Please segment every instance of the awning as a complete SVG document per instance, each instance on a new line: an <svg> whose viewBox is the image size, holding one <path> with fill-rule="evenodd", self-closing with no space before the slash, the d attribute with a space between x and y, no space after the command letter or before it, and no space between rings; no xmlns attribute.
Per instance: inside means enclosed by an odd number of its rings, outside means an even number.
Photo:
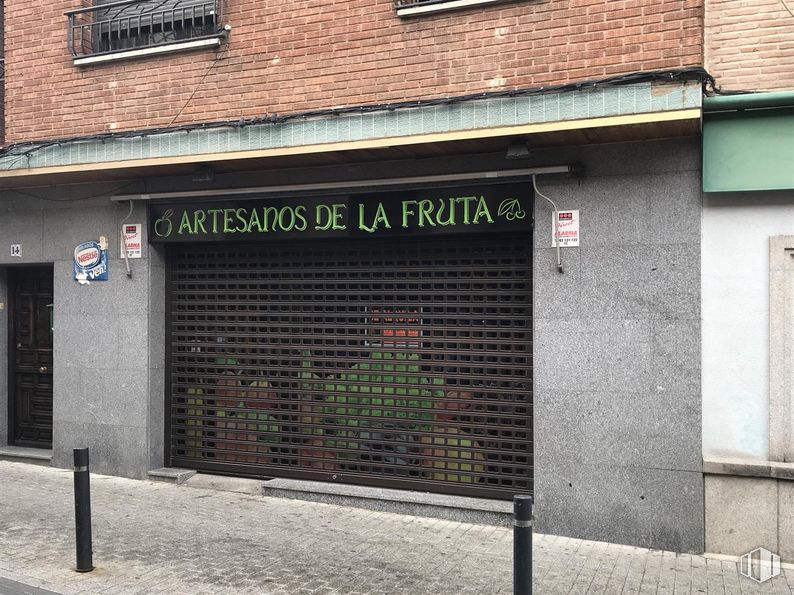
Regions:
<svg viewBox="0 0 794 595"><path fill-rule="evenodd" d="M780 92L704 98L703 149L703 192L723 192L794 189L794 92Z"/></svg>

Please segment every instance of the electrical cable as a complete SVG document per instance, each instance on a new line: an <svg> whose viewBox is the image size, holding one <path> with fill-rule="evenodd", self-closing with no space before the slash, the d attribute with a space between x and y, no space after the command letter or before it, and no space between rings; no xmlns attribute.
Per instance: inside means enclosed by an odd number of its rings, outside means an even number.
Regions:
<svg viewBox="0 0 794 595"><path fill-rule="evenodd" d="M532 180L533 188L536 194L547 201L553 207L554 229L554 237L556 249L557 262L556 266L559 273L563 273L564 271L561 254L559 231L559 210L556 205L551 199L539 191L536 181L536 175L532 175Z"/></svg>
<svg viewBox="0 0 794 595"><path fill-rule="evenodd" d="M214 59L210 64L199 81L194 88L190 96L182 106L166 127L166 128L170 128L182 114L185 109L192 101L199 88L202 86L209 74L218 63L228 49L228 44L223 47L223 49L217 53Z"/></svg>
<svg viewBox="0 0 794 595"><path fill-rule="evenodd" d="M163 127L58 138L44 141L26 141L9 145L0 150L0 157L16 155L29 158L34 153L43 149L68 143L145 137L163 134L225 128L242 128L253 125L285 123L289 121L354 114L360 114L435 106L447 106L471 101L543 95L655 81L673 82L678 81L700 81L705 94L720 93L714 77L701 67L686 68L660 71L643 71L610 77L565 83L558 85L489 92L387 103L369 104L337 108L326 108L281 115L276 113L240 119L187 124Z"/></svg>
<svg viewBox="0 0 794 595"><path fill-rule="evenodd" d="M780 2L788 13L794 18L794 13L788 6L785 0L780 0Z"/></svg>
<svg viewBox="0 0 794 595"><path fill-rule="evenodd" d="M127 243L126 234L124 230L124 223L132 216L134 207L134 202L131 200L129 200L130 206L129 211L127 215L120 223L120 231L122 240L123 248L123 255L125 260L126 268L126 273L128 278L132 278L132 272L130 267Z"/></svg>
<svg viewBox="0 0 794 595"><path fill-rule="evenodd" d="M17 188L7 188L2 191L6 192L15 193L27 197L49 202L66 203L83 201L95 198L106 197L116 193L140 182L136 180L127 182L112 190L107 190L97 194L86 196L61 199L41 196L33 193L24 191Z"/></svg>

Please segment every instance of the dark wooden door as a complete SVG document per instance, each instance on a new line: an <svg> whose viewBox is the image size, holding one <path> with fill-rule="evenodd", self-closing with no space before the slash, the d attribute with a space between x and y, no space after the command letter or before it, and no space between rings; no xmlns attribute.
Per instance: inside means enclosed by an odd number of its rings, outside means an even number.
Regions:
<svg viewBox="0 0 794 595"><path fill-rule="evenodd" d="M11 293L10 348L10 366L11 440L14 445L46 448L52 448L53 361L52 309L53 305L53 269L49 268L11 269L9 276Z"/></svg>

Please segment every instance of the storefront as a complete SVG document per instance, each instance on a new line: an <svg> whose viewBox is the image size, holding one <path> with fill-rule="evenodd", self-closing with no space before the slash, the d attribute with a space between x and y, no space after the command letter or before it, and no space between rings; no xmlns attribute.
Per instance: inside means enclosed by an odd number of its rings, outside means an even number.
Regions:
<svg viewBox="0 0 794 595"><path fill-rule="evenodd" d="M144 138L88 140L32 152L25 169L1 171L0 216L0 332L5 338L33 328L36 342L0 341L0 386L10 387L0 395L0 451L22 447L13 416L17 385L45 431L36 441L54 467L70 468L73 447L90 447L92 472L145 479L182 470L256 478L296 478L368 488L388 487L447 496L504 499L525 491L535 495L539 532L683 551L702 551L704 534L702 419L700 391L700 85L689 83L629 86L373 114L334 115L327 120L252 124L241 129L170 131ZM575 218L580 233L558 253L552 244L555 207ZM53 286L26 296L35 309L15 310L28 279L44 269ZM557 113L568 99L579 116L558 122L534 121ZM444 137L413 134L404 120L445 129ZM192 154L210 146L240 147L241 152ZM635 110L628 115L604 116L599 105ZM1 163L12 169L24 162L12 155ZM540 190L556 207L534 192L531 169ZM350 134L381 136L351 142ZM128 151L139 144L145 160Z"/></svg>
<svg viewBox="0 0 794 595"><path fill-rule="evenodd" d="M195 203L154 204L150 208L150 241L168 244L167 303L168 464L179 467L261 477L293 477L505 498L532 489L532 207L531 182L518 184L465 185L396 191Z"/></svg>

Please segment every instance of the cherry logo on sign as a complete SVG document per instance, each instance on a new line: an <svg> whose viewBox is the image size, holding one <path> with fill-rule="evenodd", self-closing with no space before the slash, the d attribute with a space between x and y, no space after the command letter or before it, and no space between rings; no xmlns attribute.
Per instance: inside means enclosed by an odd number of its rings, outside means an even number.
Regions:
<svg viewBox="0 0 794 595"><path fill-rule="evenodd" d="M522 208L518 198L508 198L501 202L498 209L498 215L505 217L508 221L519 220L523 219L526 215L526 213Z"/></svg>

